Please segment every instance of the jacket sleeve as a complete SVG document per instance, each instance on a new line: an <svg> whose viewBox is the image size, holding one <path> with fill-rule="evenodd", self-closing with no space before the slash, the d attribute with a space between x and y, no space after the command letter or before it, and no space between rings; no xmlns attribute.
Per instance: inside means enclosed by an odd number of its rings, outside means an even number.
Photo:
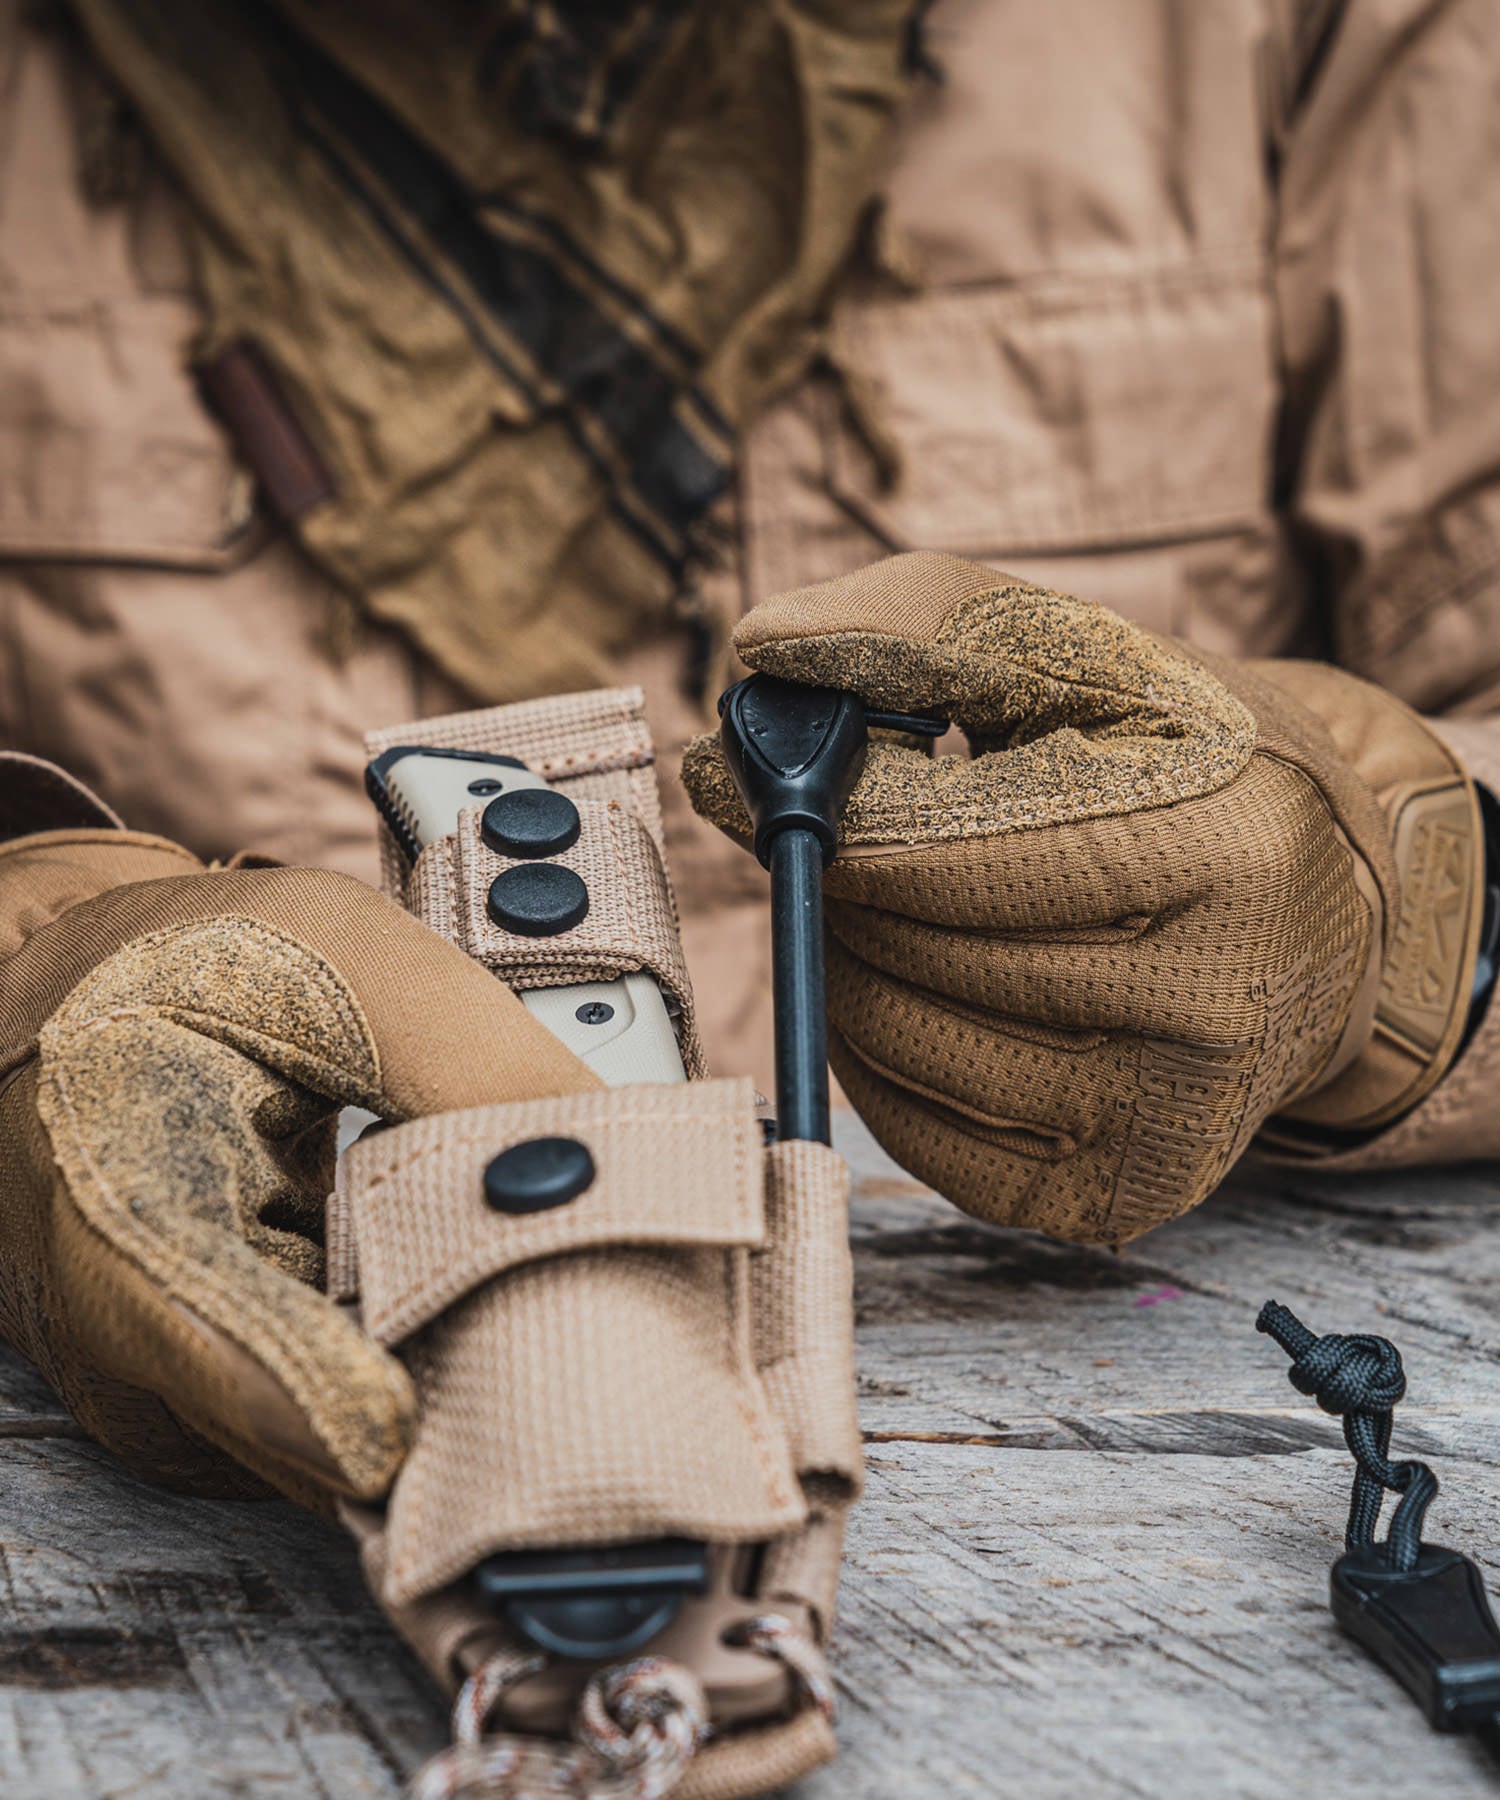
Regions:
<svg viewBox="0 0 1500 1800"><path fill-rule="evenodd" d="M1500 184L1500 141L1492 127L1500 97L1500 13L1491 0L1298 0L1281 115L1275 279L1285 401L1278 448L1278 484L1312 590L1322 598L1327 651L1344 666L1385 686L1431 719L1475 779L1500 796L1500 320L1489 298L1500 257L1500 227L1474 200ZM1500 1003L1495 1003L1445 1078L1413 1112L1360 1147L1320 1160L1320 1166L1355 1169L1500 1156Z"/></svg>
<svg viewBox="0 0 1500 1800"><path fill-rule="evenodd" d="M1329 652L1344 666L1385 686L1429 717L1500 712L1500 316L1493 303L1500 223L1482 198L1500 186L1500 8L1486 0L1296 0L1301 30L1276 145L1279 164L1275 281L1285 403L1279 442L1278 487L1325 616Z"/></svg>

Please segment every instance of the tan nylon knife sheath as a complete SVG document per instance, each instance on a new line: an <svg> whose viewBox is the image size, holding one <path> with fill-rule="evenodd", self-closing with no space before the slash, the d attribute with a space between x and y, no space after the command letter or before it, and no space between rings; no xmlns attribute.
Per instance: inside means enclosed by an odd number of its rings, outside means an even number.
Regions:
<svg viewBox="0 0 1500 1800"><path fill-rule="evenodd" d="M691 1079L708 1073L694 1019L692 990L681 948L677 911L665 863L654 756L639 688L569 696L473 712L384 730L366 739L372 758L399 744L513 755L573 801L580 815L579 842L553 860L581 875L590 895L589 912L577 926L551 937L526 937L497 926L485 908L490 885L514 861L487 848L480 835L480 806L464 811L455 832L428 845L410 872L382 820L382 864L386 892L516 990L574 985L643 970L659 982L676 1027L683 1064Z"/></svg>
<svg viewBox="0 0 1500 1800"><path fill-rule="evenodd" d="M329 1292L359 1310L364 1330L404 1361L417 1387L421 1426L383 1514L347 1508L374 1591L437 1676L450 1685L519 1640L468 1596L467 1571L493 1551L691 1536L720 1548L724 1612L776 1609L824 1643L831 1627L845 1514L861 1483L860 1435L854 1406L846 1165L827 1147L806 1142L765 1147L750 1081L692 1079L686 1084L629 1086L432 1116L369 1135L345 1153L328 1216ZM591 908L579 927L539 940L497 928L484 909L490 882L511 863L481 842L478 807L462 813L457 831L427 846L410 873L387 832L384 859L388 892L513 987L569 985L646 969L660 982L675 1018L689 1075L704 1074L661 839L653 754L638 690L619 690L533 702L392 728L367 740L371 756L405 744L513 755L570 797L581 817L579 841L556 859L584 876ZM796 1778L834 1753L831 1729L772 1664L747 1702L741 1650L732 1652L685 1614L649 1647L689 1664L705 1683L718 1730L673 1791L689 1800L756 1792ZM505 1148L542 1136L567 1136L588 1146L597 1173L588 1189L564 1208L512 1217L485 1203L484 1169ZM508 1692L503 1717L517 1728L555 1730L566 1722L556 1679L543 1675Z"/></svg>
<svg viewBox="0 0 1500 1800"><path fill-rule="evenodd" d="M846 1396L850 1355L836 1340L847 1255L823 1224L838 1212L822 1165L838 1158L764 1150L748 1081L637 1087L446 1114L374 1135L347 1152L340 1171L341 1210L357 1249L363 1326L383 1346L404 1347L422 1399L422 1430L388 1506L385 1593L398 1605L439 1591L489 1550L690 1535L721 1543L771 1540L803 1526L808 1513L798 1476L854 1482L858 1435ZM588 1146L598 1173L589 1190L565 1208L512 1218L485 1205L482 1173L501 1150L536 1137L564 1134ZM778 1196L780 1241L771 1240L766 1201L768 1158L779 1182L791 1171L795 1194ZM828 1595L800 1596L823 1611Z"/></svg>
<svg viewBox="0 0 1500 1800"><path fill-rule="evenodd" d="M599 690L450 715L382 729L366 736L366 750L371 759L400 744L512 755L574 800L617 801L637 816L664 856L660 804L654 771L655 759L640 688ZM389 896L406 903L406 867L391 835L381 823L383 884Z"/></svg>

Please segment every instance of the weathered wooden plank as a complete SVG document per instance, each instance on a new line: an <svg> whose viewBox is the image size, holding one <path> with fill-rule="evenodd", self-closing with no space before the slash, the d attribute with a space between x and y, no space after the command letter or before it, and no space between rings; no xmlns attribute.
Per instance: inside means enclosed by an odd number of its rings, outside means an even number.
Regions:
<svg viewBox="0 0 1500 1800"><path fill-rule="evenodd" d="M26 1440L0 1450L0 1505L5 1554L0 1569L0 1792L54 1800L122 1800L125 1795L384 1797L399 1793L401 1777L441 1740L441 1709L418 1666L402 1650L368 1599L344 1534L289 1505L194 1501L163 1493L131 1478L105 1453L86 1443Z"/></svg>
<svg viewBox="0 0 1500 1800"><path fill-rule="evenodd" d="M1435 1739L1403 1696L1332 1630L1323 1593L1342 1527L1349 1468L1335 1425L1289 1389L1282 1354L1251 1328L1260 1300L1275 1293L1321 1329L1385 1328L1403 1346L1412 1383L1397 1443L1436 1458L1446 1477L1435 1534L1486 1561L1500 1545L1500 1337L1492 1296L1500 1279L1500 1182L1494 1169L1336 1181L1262 1174L1240 1179L1201 1210L1115 1257L975 1225L900 1175L852 1125L842 1139L857 1168L855 1231L863 1417L870 1437L870 1491L853 1528L837 1661L845 1706L843 1760L805 1786L801 1800L891 1800L1014 1790L1064 1799L1186 1791L1233 1800L1306 1790L1338 1798L1372 1782L1419 1783L1458 1800L1494 1789L1473 1744ZM351 1550L339 1532L286 1506L193 1502L140 1485L77 1433L44 1386L12 1358L0 1357L0 1791L39 1800L317 1796L322 1800L389 1800L442 1733L442 1705L365 1596Z"/></svg>
<svg viewBox="0 0 1500 1800"><path fill-rule="evenodd" d="M11 1437L83 1436L52 1391L28 1364L0 1344L0 1443Z"/></svg>
<svg viewBox="0 0 1500 1800"><path fill-rule="evenodd" d="M1261 1416L1311 1443L1336 1443L1339 1431L1291 1392L1281 1352L1252 1329L1263 1299L1279 1297L1319 1330L1379 1330L1398 1339L1406 1361L1411 1396L1401 1415L1416 1428L1415 1408L1447 1411L1500 1403L1500 1176L1493 1168L1395 1174L1343 1180L1274 1174L1235 1180L1198 1210L1114 1254L995 1229L965 1218L887 1164L853 1124L840 1137L860 1176L854 1226L863 1419L872 1432L978 1434L1024 1447L1038 1436L1061 1448L1073 1434L1055 1421L1072 1413L1134 1420L1124 1440L1144 1449L1153 1429L1173 1448L1258 1448Z"/></svg>
<svg viewBox="0 0 1500 1800"><path fill-rule="evenodd" d="M1333 1539L1328 1502L1343 1491L1344 1463L1334 1452L1267 1458L1089 1456L925 1445L872 1454L871 1489L853 1535L838 1659L846 1753L838 1769L805 1785L806 1800L996 1791L996 1778L1042 1796L1172 1793L1189 1770L1199 1794L1265 1797L1285 1793L1289 1757L1335 1796L1377 1780L1427 1782L1456 1800L1493 1791L1491 1776L1468 1743L1433 1740L1415 1711L1331 1629L1321 1595ZM7 1792L52 1796L247 1795L390 1796L439 1731L439 1708L361 1595L351 1559L338 1535L284 1508L182 1502L135 1490L86 1445L24 1445L23 1492L63 1491L7 1562L0 1656L0 1778ZM1482 1557L1500 1538L1493 1494L1445 1536ZM107 1495L119 1510L115 1532L98 1504Z"/></svg>
<svg viewBox="0 0 1500 1800"><path fill-rule="evenodd" d="M1471 1741L1436 1739L1408 1700L1333 1629L1323 1593L1337 1541L1344 1463L1332 1450L1271 1457L1084 1455L923 1445L912 1451L877 1450L847 1569L838 1665L845 1707L841 1764L804 1784L803 1799L1019 1793L1045 1800L1186 1794L1276 1800L1291 1792L1329 1798L1410 1788L1458 1800L1494 1793L1494 1771ZM1482 1558L1500 1542L1500 1510L1493 1490L1475 1493L1442 1535Z"/></svg>

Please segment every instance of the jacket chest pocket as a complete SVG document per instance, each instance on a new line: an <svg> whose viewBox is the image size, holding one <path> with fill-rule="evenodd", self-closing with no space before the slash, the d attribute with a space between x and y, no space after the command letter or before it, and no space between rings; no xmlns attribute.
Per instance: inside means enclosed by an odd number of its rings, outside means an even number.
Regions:
<svg viewBox="0 0 1500 1800"><path fill-rule="evenodd" d="M184 362L197 319L191 302L163 297L84 300L13 294L0 296L0 558L31 561L79 560L147 564L204 570L228 567L246 553L254 511L253 487L199 399Z"/></svg>
<svg viewBox="0 0 1500 1800"><path fill-rule="evenodd" d="M1276 404L1270 299L1263 258L1249 253L1167 266L1126 268L843 302L833 324L831 378L806 385L751 433L744 464L748 586L754 598L834 576L890 553L924 548L973 557L1045 585L1087 594L1158 630L1181 632L1215 649L1276 653L1295 624L1295 608L1276 589L1276 530L1271 514L1271 464Z"/></svg>
<svg viewBox="0 0 1500 1800"><path fill-rule="evenodd" d="M835 360L851 373L899 455L899 472L887 482L844 422L824 410L825 476L831 493L899 548L926 548L981 555L998 550L1041 554L1142 543L1243 528L1264 510L1272 405L1268 307L1257 262L1085 277L1055 277L1009 287L981 287L845 306L835 326Z"/></svg>

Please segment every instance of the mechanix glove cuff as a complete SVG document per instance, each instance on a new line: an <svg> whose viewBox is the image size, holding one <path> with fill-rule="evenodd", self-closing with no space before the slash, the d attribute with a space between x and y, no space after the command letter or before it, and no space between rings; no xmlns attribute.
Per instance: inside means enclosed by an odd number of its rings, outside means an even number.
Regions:
<svg viewBox="0 0 1500 1800"><path fill-rule="evenodd" d="M875 741L845 814L841 854L826 875L831 1058L845 1090L888 1150L919 1176L979 1216L1084 1240L1122 1242L1198 1202L1269 1119L1314 1143L1377 1128L1414 1106L1452 1063L1465 1024L1483 901L1482 842L1474 788L1449 750L1403 705L1357 679L1313 664L1232 665L1135 628L1103 609L947 556L911 555L764 603L743 621L735 642L751 668L788 679L855 691L880 710L944 714L967 733L972 756L930 758L901 740ZM749 826L714 738L691 746L682 770L696 808L742 841Z"/></svg>

